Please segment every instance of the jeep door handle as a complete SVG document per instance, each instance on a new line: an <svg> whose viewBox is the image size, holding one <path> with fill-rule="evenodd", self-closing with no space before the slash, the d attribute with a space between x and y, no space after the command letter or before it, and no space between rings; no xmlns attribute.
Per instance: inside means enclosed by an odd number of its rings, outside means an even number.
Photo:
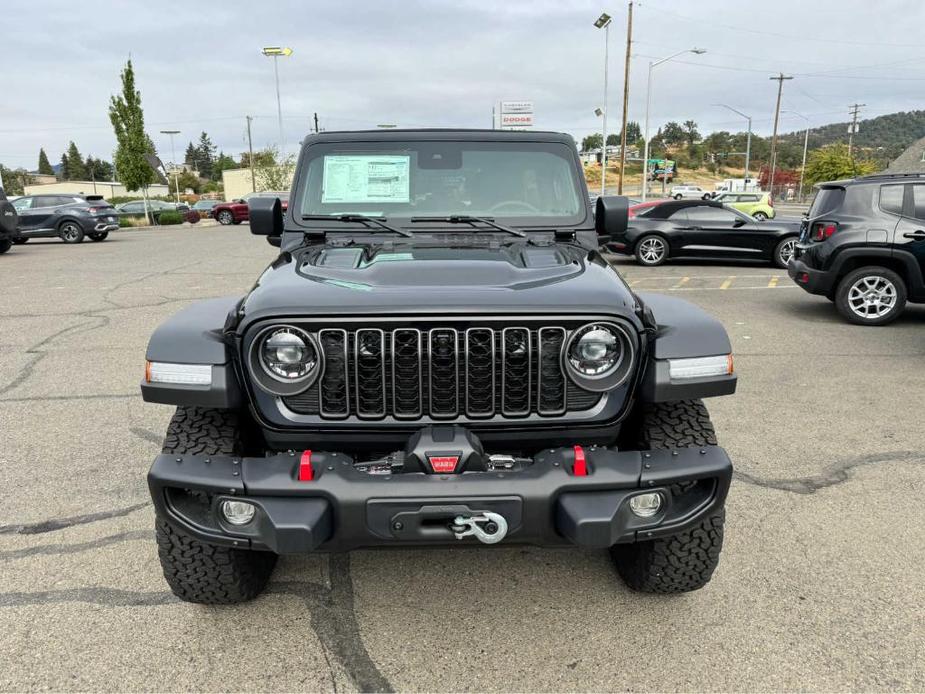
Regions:
<svg viewBox="0 0 925 694"><path fill-rule="evenodd" d="M914 232L908 233L904 233L902 237L909 239L925 239L925 231L921 230L917 230Z"/></svg>

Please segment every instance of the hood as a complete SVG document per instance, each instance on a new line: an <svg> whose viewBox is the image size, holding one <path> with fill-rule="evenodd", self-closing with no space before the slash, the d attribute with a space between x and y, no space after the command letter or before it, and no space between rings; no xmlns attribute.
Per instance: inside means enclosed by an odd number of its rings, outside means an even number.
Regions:
<svg viewBox="0 0 925 694"><path fill-rule="evenodd" d="M408 243L340 247L323 246L282 254L262 275L242 305L247 321L273 315L332 315L438 313L536 313L573 312L630 315L637 302L622 279L597 252L569 244L534 245L520 242L506 245L454 246L430 246Z"/></svg>

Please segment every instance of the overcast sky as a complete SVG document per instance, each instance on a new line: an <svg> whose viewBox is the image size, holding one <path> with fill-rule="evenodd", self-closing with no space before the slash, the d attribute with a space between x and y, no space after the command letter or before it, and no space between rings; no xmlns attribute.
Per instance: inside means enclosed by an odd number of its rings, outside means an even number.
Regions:
<svg viewBox="0 0 925 694"><path fill-rule="evenodd" d="M316 0L104 2L93 0L0 0L0 70L0 163L34 169L41 145L55 164L72 138L83 154L111 159L115 143L107 112L109 96L119 90L119 70L131 54L142 96L147 127L165 161L170 158L169 139L158 130L179 128L178 151L205 129L219 148L236 156L246 147L244 115L253 114L255 148L278 142L272 60L260 54L262 45L290 46L294 55L279 61L285 139L290 152L307 131L314 111L325 129L359 129L392 122L400 127L490 127L492 104L501 99L533 99L537 128L566 131L578 138L601 129L593 111L603 100L604 33L592 25L602 9L615 17L610 32L610 130L617 130L622 98L627 2L565 0ZM652 129L669 120L695 119L704 134L717 129L744 130L744 120L714 104L723 102L753 116L755 132L770 134L777 83L767 78L779 71L796 76L784 85L783 108L804 113L814 125L845 121L850 103L865 103L861 117L925 108L925 0L696 0L651 0L636 3L629 111L631 120L644 120L647 62L693 46L708 50L703 56L687 55L654 69ZM783 130L801 130L803 121L785 112Z"/></svg>

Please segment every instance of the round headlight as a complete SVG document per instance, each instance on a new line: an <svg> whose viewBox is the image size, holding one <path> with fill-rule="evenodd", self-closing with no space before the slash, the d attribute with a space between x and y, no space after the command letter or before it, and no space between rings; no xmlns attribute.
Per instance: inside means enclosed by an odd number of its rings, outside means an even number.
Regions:
<svg viewBox="0 0 925 694"><path fill-rule="evenodd" d="M264 368L270 376L285 382L297 381L304 378L312 373L318 364L318 354L310 338L300 330L288 327L283 327L268 333L260 346L260 361Z"/></svg>
<svg viewBox="0 0 925 694"><path fill-rule="evenodd" d="M590 378L600 377L608 374L618 367L623 357L623 348L619 337L607 326L595 325L584 328L571 342L567 357L571 366L577 373Z"/></svg>
<svg viewBox="0 0 925 694"><path fill-rule="evenodd" d="M561 356L563 367L572 381L581 388L593 392L604 392L619 387L629 378L633 370L636 339L632 332L618 322L596 322L586 324L573 331L565 343Z"/></svg>

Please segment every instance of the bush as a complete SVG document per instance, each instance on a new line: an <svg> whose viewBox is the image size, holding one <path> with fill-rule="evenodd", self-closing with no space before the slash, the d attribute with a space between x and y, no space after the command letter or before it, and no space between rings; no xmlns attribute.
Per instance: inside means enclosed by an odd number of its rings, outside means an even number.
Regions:
<svg viewBox="0 0 925 694"><path fill-rule="evenodd" d="M185 221L191 224L196 224L201 220L201 216L199 212L195 210L188 210L184 215Z"/></svg>
<svg viewBox="0 0 925 694"><path fill-rule="evenodd" d="M184 221L182 213L175 211L165 211L160 214L157 222L161 225L176 225L180 224Z"/></svg>

